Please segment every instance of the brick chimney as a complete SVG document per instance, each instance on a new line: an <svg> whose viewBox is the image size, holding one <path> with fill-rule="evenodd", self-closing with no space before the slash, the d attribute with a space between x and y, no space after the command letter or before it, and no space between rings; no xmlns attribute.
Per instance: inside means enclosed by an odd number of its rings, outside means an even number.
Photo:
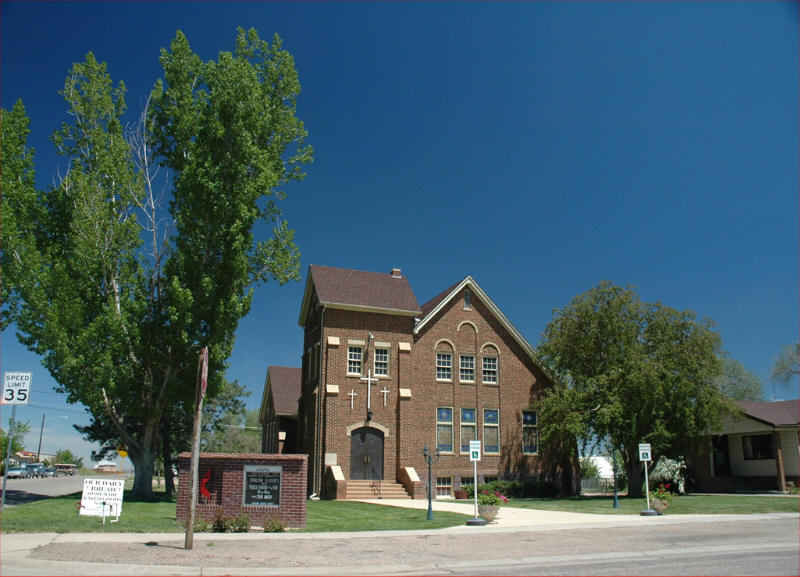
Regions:
<svg viewBox="0 0 800 577"><path fill-rule="evenodd" d="M390 273L393 278L402 278L401 272L401 268L392 268Z"/></svg>

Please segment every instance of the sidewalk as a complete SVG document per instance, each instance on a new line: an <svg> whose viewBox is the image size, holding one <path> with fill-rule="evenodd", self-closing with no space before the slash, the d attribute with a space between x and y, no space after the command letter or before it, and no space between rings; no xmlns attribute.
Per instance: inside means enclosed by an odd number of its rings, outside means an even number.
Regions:
<svg viewBox="0 0 800 577"><path fill-rule="evenodd" d="M402 572L424 574L459 563L491 563L492 555L509 558L536 538L536 533L552 538L552 531L566 531L573 541L576 533L585 534L587 552L598 535L591 529L624 528L637 533L642 526L687 524L709 522L749 522L768 519L798 518L797 514L749 515L682 515L655 517L632 515L594 515L501 507L495 522L486 526L459 526L437 530L330 533L249 533L241 534L195 533L193 550L185 551L183 533L135 534L128 533L36 534L3 534L0 538L0 575L370 575ZM451 511L474 516L474 506L463 502L434 501L433 511ZM367 500L382 505L427 509L427 500Z"/></svg>

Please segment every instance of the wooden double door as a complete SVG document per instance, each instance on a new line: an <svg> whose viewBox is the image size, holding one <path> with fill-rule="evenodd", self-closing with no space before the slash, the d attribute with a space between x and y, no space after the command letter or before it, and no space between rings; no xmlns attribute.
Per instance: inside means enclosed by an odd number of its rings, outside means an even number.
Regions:
<svg viewBox="0 0 800 577"><path fill-rule="evenodd" d="M351 435L351 457L350 478L354 480L383 480L384 436L383 432L377 429L369 427L361 427L353 431Z"/></svg>

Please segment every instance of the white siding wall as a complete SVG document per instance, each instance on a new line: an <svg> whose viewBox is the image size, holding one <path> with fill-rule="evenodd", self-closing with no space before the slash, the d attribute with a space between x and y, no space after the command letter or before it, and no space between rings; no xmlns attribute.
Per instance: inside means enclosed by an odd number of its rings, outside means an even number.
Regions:
<svg viewBox="0 0 800 577"><path fill-rule="evenodd" d="M777 468L775 459L744 460L742 437L746 435L738 433L729 435L730 456L731 464L731 475L736 476L777 476ZM785 473L788 476L796 476L800 467L800 459L798 453L798 447L797 430L780 431ZM765 428L758 430L750 429L746 434L771 434L771 429Z"/></svg>

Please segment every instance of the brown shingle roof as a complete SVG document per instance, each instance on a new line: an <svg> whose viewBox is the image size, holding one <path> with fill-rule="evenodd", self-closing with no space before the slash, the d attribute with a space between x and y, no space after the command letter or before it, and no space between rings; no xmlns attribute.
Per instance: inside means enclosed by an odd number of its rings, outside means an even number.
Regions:
<svg viewBox="0 0 800 577"><path fill-rule="evenodd" d="M388 273L380 273L311 265L309 271L320 303L327 305L377 309L419 315L421 310L407 279L401 276L396 277Z"/></svg>
<svg viewBox="0 0 800 577"><path fill-rule="evenodd" d="M276 414L283 415L294 415L298 413L298 403L301 392L301 377L302 373L301 368L274 366L268 366L268 372L275 411Z"/></svg>
<svg viewBox="0 0 800 577"><path fill-rule="evenodd" d="M422 307L422 316L425 317L443 301L458 285L462 283L464 279L462 279L449 287L425 303Z"/></svg>
<svg viewBox="0 0 800 577"><path fill-rule="evenodd" d="M795 400L768 402L742 401L737 402L747 415L772 425L777 426L796 426L800 424L800 400L796 399Z"/></svg>

